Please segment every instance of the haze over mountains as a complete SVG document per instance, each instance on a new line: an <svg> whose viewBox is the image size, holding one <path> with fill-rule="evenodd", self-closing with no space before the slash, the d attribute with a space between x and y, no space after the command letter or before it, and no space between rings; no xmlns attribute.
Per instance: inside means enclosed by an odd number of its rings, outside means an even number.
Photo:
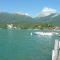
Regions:
<svg viewBox="0 0 60 60"><path fill-rule="evenodd" d="M30 14L24 13L10 13L4 12L0 12L0 23L47 23L51 24L60 25L60 13L59 13L54 9L46 7L34 18L29 15Z"/></svg>

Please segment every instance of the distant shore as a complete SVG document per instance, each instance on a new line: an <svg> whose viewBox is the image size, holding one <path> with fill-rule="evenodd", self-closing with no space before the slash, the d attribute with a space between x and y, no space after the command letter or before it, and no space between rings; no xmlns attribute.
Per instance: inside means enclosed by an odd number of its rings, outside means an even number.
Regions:
<svg viewBox="0 0 60 60"><path fill-rule="evenodd" d="M3 24L0 24L0 28L7 29L43 29L56 30L60 30L60 26L56 26L49 24L20 24L16 23L12 24L14 23L10 24L5 24L7 23Z"/></svg>

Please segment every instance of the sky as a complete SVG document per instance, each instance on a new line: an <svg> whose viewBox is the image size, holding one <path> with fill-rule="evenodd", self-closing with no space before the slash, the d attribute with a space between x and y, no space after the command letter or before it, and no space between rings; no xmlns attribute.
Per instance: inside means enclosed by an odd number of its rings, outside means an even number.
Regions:
<svg viewBox="0 0 60 60"><path fill-rule="evenodd" d="M6 12L17 13L15 12L27 13L31 15L32 16L34 16L38 14L44 7L48 7L54 9L55 9L60 12L60 0L0 0L0 12Z"/></svg>

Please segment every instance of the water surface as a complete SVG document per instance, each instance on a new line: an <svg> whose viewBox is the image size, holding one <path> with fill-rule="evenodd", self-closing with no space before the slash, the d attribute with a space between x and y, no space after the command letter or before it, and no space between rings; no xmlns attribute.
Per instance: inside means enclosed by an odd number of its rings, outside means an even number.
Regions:
<svg viewBox="0 0 60 60"><path fill-rule="evenodd" d="M0 29L0 60L51 60L52 48L53 50L54 42L55 39L60 39L58 36L43 36L33 35L35 34L31 35L31 31L32 33L36 31L42 31L40 30L12 30L4 29Z"/></svg>

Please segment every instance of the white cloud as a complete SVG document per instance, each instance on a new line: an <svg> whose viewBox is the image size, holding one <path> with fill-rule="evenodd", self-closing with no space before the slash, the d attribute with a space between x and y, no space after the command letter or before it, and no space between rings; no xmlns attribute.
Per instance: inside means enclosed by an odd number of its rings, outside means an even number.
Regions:
<svg viewBox="0 0 60 60"><path fill-rule="evenodd" d="M27 13L25 13L25 15L30 15Z"/></svg>
<svg viewBox="0 0 60 60"><path fill-rule="evenodd" d="M29 14L27 13L16 12L16 14L22 15L26 15L29 16Z"/></svg>
<svg viewBox="0 0 60 60"><path fill-rule="evenodd" d="M43 12L55 13L58 12L56 10L51 8L45 7L44 8L42 11Z"/></svg>
<svg viewBox="0 0 60 60"><path fill-rule="evenodd" d="M47 16L53 13L54 13L58 12L54 9L46 7L44 7L40 14L38 15L42 17Z"/></svg>

